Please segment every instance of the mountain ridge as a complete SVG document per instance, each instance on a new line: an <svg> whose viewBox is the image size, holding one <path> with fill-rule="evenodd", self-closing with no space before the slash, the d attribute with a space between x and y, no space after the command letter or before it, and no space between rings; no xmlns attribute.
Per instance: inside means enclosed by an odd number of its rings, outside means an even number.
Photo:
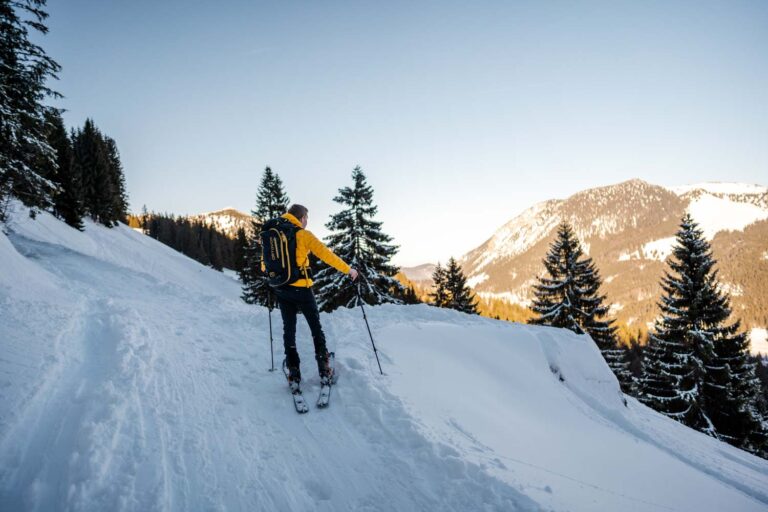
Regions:
<svg viewBox="0 0 768 512"><path fill-rule="evenodd" d="M541 261L552 241L555 227L564 220L572 224L586 253L594 258L604 280L603 291L613 305L612 312L620 322L645 331L657 315L655 302L660 295L659 281L665 269L665 260L670 255L679 222L684 213L691 212L711 241L715 258L719 261L720 277L725 289L731 291L735 316L743 318L747 330L765 329L768 318L768 261L760 256L768 250L768 188L759 185L726 183L708 183L669 188L634 179L612 185L602 186L580 191L564 199L554 199L537 203L503 225L483 243L460 258L469 282L481 297L501 299L523 305L530 304L532 286L543 269Z"/></svg>

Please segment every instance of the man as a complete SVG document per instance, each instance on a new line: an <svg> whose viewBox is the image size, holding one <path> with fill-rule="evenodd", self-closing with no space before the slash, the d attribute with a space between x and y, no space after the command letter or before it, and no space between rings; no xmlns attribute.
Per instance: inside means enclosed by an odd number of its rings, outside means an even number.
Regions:
<svg viewBox="0 0 768 512"><path fill-rule="evenodd" d="M302 312L310 328L314 344L316 360L321 379L333 379L325 337L320 323L318 307L311 287L313 283L308 273L310 252L332 267L350 276L353 281L359 276L357 270L351 267L336 255L306 228L308 221L308 208L294 203L282 217L301 229L296 232L296 262L301 278L290 284L273 288L280 308L284 329L284 347L287 367L289 371L289 381L298 384L301 380L300 361L295 342L297 313Z"/></svg>

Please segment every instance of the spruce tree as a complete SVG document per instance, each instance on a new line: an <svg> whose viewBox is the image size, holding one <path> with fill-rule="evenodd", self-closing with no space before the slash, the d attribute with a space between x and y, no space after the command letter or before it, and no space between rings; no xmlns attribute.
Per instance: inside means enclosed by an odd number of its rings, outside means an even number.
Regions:
<svg viewBox="0 0 768 512"><path fill-rule="evenodd" d="M556 237L543 261L547 275L538 277L534 289L534 298L532 310L538 315L530 320L529 323L564 328L580 334L589 334L600 350L605 360L617 378L623 391L628 392L632 391L632 379L624 353L618 346L615 327L612 320L606 319L609 307L604 304L605 296L598 293L602 283L599 273L592 259L584 254L579 241L568 223L564 222L558 228Z"/></svg>
<svg viewBox="0 0 768 512"><path fill-rule="evenodd" d="M109 192L107 210L110 222L115 226L120 221L124 221L127 214L128 206L128 201L122 164L116 142L112 138L104 136L103 140L108 166L108 182Z"/></svg>
<svg viewBox="0 0 768 512"><path fill-rule="evenodd" d="M241 275L245 266L245 256L248 245L248 238L245 230L243 227L239 227L236 233L235 244L233 250L233 258L234 270Z"/></svg>
<svg viewBox="0 0 768 512"><path fill-rule="evenodd" d="M402 303L403 288L395 276L399 269L389 262L399 248L391 244L392 238L381 230L382 222L372 220L379 208L373 203L373 188L367 183L366 176L358 165L352 172L353 187L342 187L334 200L345 208L334 215L325 226L332 232L326 239L328 245L335 253L359 272L358 282L353 286L345 276L326 264L322 266L316 277L319 307L324 311L331 311L341 306L352 307L357 305L356 287L358 287L361 299L367 304Z"/></svg>
<svg viewBox="0 0 768 512"><path fill-rule="evenodd" d="M433 292L429 293L432 300L433 305L440 307L446 307L448 300L448 293L446 287L446 271L438 261L432 275L433 283Z"/></svg>
<svg viewBox="0 0 768 512"><path fill-rule="evenodd" d="M411 284L405 289L403 297L403 303L409 305L413 305L422 303L417 294L414 285Z"/></svg>
<svg viewBox="0 0 768 512"><path fill-rule="evenodd" d="M149 221L150 217L145 203L142 208L140 219L140 226L144 234L147 235L149 234Z"/></svg>
<svg viewBox="0 0 768 512"><path fill-rule="evenodd" d="M448 262L445 272L445 288L448 298L445 307L472 314L478 314L477 305L475 298L470 289L466 284L466 278L457 261L452 256Z"/></svg>
<svg viewBox="0 0 768 512"><path fill-rule="evenodd" d="M54 213L68 224L79 230L83 229L82 219L83 215L82 192L81 181L73 166L73 153L72 142L66 129L61 114L57 110L49 116L50 126L48 134L48 142L56 153L56 167L50 178L57 186L53 196Z"/></svg>
<svg viewBox="0 0 768 512"><path fill-rule="evenodd" d="M710 245L690 215L686 215L682 220L668 270L661 282L663 293L659 305L662 315L649 337L649 344L646 350L640 387L640 399L649 406L689 426L735 445L766 456L766 438L765 405L761 397L754 366L749 358L746 336L739 332L739 321L728 323L731 313L728 296L720 290Z"/></svg>
<svg viewBox="0 0 768 512"><path fill-rule="evenodd" d="M73 137L73 172L80 178L82 185L82 199L85 213L95 221L103 224L108 227L116 226L119 221L124 220L127 210L127 199L125 189L124 177L117 147L114 140L102 134L95 124L92 119L87 119L82 129L78 130Z"/></svg>
<svg viewBox="0 0 768 512"><path fill-rule="evenodd" d="M251 231L251 236L245 249L243 266L240 272L240 278L243 283L242 299L248 304L258 304L271 307L270 290L267 280L261 269L262 253L260 238L260 234L263 224L268 220L279 216L285 213L289 205L289 198L285 192L282 181L279 176L267 166L263 174L257 194L256 207L252 212Z"/></svg>
<svg viewBox="0 0 768 512"><path fill-rule="evenodd" d="M19 198L28 206L44 208L51 205L55 184L38 171L41 160L55 168L57 155L46 139L46 133L49 124L48 117L54 109L42 103L45 98L60 96L45 84L50 78L55 79L60 66L46 54L42 48L30 41L30 30L45 34L49 31L44 23L48 16L44 9L46 0L0 0L0 205L4 204L11 195ZM4 214L0 207L0 221Z"/></svg>

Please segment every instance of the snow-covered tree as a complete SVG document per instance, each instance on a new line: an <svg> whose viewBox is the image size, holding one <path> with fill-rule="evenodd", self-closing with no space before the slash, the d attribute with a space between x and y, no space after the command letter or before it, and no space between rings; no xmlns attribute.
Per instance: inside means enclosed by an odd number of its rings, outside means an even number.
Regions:
<svg viewBox="0 0 768 512"><path fill-rule="evenodd" d="M401 284L394 278L399 269L390 263L391 258L396 254L398 247L391 244L392 238L381 230L382 223L372 220L378 209L373 202L373 188L367 184L366 177L358 165L352 172L353 187L342 187L334 201L344 206L343 210L335 214L325 226L332 232L325 240L331 249L341 258L359 271L358 284L362 300L367 304L400 303L404 292ZM347 277L328 266L323 265L315 278L319 306L324 311L331 311L341 306L352 307L357 305L356 290Z"/></svg>
<svg viewBox="0 0 768 512"><path fill-rule="evenodd" d="M47 55L43 49L30 41L30 30L45 34L49 31L44 23L48 15L44 10L46 0L0 0L0 205L11 195L17 197L30 207L49 207L52 203L51 197L56 185L40 173L37 167L43 160L55 168L57 155L46 139L48 116L54 109L42 103L46 98L60 96L45 84L49 79L55 78L60 66Z"/></svg>
<svg viewBox="0 0 768 512"><path fill-rule="evenodd" d="M662 316L651 333L643 365L643 374L640 384L640 399L651 407L689 426L756 453L766 454L766 437L765 406L761 398L754 366L748 356L748 346L745 335L739 332L739 322L728 323L731 313L728 296L718 287L716 265L709 243L689 214L682 219L670 265L671 272L666 272L661 284L664 293L659 304Z"/></svg>
<svg viewBox="0 0 768 512"><path fill-rule="evenodd" d="M257 194L256 207L252 212L251 228L251 235L246 245L242 270L240 272L240 278L243 283L243 292L241 296L246 303L271 306L270 291L267 280L261 270L261 264L262 252L259 234L265 221L277 217L285 213L289 204L289 198L285 192L281 178L267 166L263 174Z"/></svg>
<svg viewBox="0 0 768 512"><path fill-rule="evenodd" d="M472 314L478 314L477 303L473 294L466 282L466 278L461 268L455 259L451 257L444 272L445 285L445 289L447 293L447 300L444 307L445 307Z"/></svg>
<svg viewBox="0 0 768 512"><path fill-rule="evenodd" d="M605 296L598 293L602 283L599 273L592 259L584 254L579 241L568 223L564 222L558 228L556 237L543 261L547 274L537 278L538 282L534 286L534 300L532 309L538 316L531 319L529 323L565 328L580 334L589 334L600 350L607 363L616 376L623 390L629 393L632 389L632 379L624 352L618 346L615 327L612 320L606 318L609 308L605 303Z"/></svg>

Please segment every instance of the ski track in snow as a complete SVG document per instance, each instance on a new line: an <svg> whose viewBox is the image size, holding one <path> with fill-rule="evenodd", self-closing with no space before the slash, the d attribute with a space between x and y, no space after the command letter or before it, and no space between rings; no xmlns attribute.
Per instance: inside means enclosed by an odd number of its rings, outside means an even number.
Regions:
<svg viewBox="0 0 768 512"><path fill-rule="evenodd" d="M134 511L475 510L674 510L768 510L768 462L685 428L619 393L618 385L591 340L561 330L509 324L425 306L371 308L368 315L386 376L380 376L360 310L341 310L322 317L330 350L335 350L340 378L326 411L314 406L319 387L308 327L300 318L297 333L310 414L296 415L280 366L282 356L279 312L273 312L276 372L270 372L266 310L241 303L238 282L189 260L125 226L110 230L88 223L85 234L73 231L44 214L37 221L17 220L8 239L0 232L0 261L7 258L23 276L0 276L0 510Z"/></svg>
<svg viewBox="0 0 768 512"><path fill-rule="evenodd" d="M42 370L43 383L25 405L22 413L5 429L0 446L0 509L7 510L372 510L442 509L539 510L532 500L421 436L397 398L370 384L371 368L360 365L365 353L340 358L341 381L326 412L314 409L314 396L319 388L309 345L302 346L308 399L313 406L308 416L295 415L282 374L267 372L270 356L253 343L265 339L266 312L215 296L200 296L146 274L127 273L124 268L50 244L12 235L14 247L71 286L70 296L82 298L63 325L60 343L65 347L55 370ZM299 338L308 339L308 329L300 324Z"/></svg>

